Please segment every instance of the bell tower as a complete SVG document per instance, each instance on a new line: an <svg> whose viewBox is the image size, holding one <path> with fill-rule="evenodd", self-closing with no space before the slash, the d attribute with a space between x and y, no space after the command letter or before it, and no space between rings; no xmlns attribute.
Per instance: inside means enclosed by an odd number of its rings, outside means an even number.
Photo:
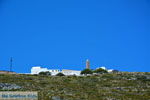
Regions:
<svg viewBox="0 0 150 100"><path fill-rule="evenodd" d="M87 58L86 63L86 69L90 69L90 62Z"/></svg>

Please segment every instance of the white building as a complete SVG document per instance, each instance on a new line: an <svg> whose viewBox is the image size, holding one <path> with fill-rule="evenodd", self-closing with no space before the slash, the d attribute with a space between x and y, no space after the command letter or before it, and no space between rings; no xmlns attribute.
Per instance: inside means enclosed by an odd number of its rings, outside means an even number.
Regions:
<svg viewBox="0 0 150 100"><path fill-rule="evenodd" d="M71 70L63 69L62 72L64 75L73 75L80 76L81 71L73 70Z"/></svg>
<svg viewBox="0 0 150 100"><path fill-rule="evenodd" d="M114 71L114 69L108 69L107 71L110 73Z"/></svg>
<svg viewBox="0 0 150 100"><path fill-rule="evenodd" d="M48 71L51 72L51 75L55 75L59 73L61 71L57 69L51 69L43 68L39 66L35 66L37 67L32 67L31 70L31 74L39 74L40 72L44 72Z"/></svg>
<svg viewBox="0 0 150 100"><path fill-rule="evenodd" d="M114 69L108 69L104 66L96 68L97 69L99 69L100 68L105 70L109 72L110 73L114 71Z"/></svg>
<svg viewBox="0 0 150 100"><path fill-rule="evenodd" d="M51 72L51 75L55 75L61 72L60 70L56 69L50 69L49 72Z"/></svg>
<svg viewBox="0 0 150 100"><path fill-rule="evenodd" d="M51 75L55 75L61 72L62 73L67 76L68 75L75 75L79 76L81 72L81 71L72 70L68 70L64 69L61 71L57 69L51 69L43 68L39 66L35 66L37 67L32 67L31 70L31 74L39 74L40 72L44 72L48 71L51 72Z"/></svg>
<svg viewBox="0 0 150 100"><path fill-rule="evenodd" d="M101 68L102 69L106 70L108 69L104 66L96 68L97 69Z"/></svg>

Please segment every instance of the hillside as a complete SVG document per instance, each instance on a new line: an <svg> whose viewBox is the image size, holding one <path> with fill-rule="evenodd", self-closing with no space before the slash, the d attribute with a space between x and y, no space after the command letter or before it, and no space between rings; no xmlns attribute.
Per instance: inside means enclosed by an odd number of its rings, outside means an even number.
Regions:
<svg viewBox="0 0 150 100"><path fill-rule="evenodd" d="M106 74L94 76L78 76L80 77L74 76L65 76L61 77L57 76L50 76L30 75L23 75L16 74L12 75L6 74L0 74L0 90L3 91L39 91L39 100L150 100L150 73L145 73L139 72L141 73L137 73L121 72L123 73L110 74Z"/></svg>

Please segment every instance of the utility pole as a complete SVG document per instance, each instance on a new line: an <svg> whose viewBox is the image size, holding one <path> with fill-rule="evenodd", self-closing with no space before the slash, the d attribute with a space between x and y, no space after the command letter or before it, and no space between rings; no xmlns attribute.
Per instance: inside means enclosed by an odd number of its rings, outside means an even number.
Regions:
<svg viewBox="0 0 150 100"><path fill-rule="evenodd" d="M12 70L13 62L13 58L11 56L10 61L10 73Z"/></svg>

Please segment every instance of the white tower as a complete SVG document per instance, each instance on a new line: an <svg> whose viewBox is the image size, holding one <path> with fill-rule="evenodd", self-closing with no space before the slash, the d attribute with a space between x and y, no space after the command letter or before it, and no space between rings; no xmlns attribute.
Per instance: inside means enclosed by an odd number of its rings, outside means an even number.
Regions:
<svg viewBox="0 0 150 100"><path fill-rule="evenodd" d="M90 62L87 58L86 63L86 69L90 69Z"/></svg>

